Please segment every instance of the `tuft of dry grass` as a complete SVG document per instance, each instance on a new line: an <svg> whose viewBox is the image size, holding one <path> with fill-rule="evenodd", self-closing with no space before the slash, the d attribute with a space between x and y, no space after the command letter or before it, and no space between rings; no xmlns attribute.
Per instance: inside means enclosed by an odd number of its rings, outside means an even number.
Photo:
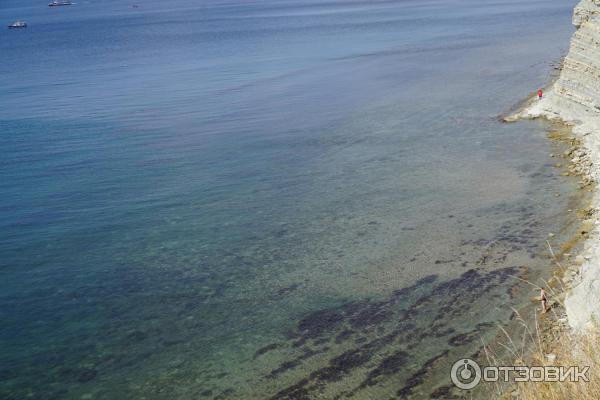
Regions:
<svg viewBox="0 0 600 400"><path fill-rule="evenodd" d="M554 306L542 317L544 321L540 321L537 312L534 322L523 319L517 310L513 310L522 328L522 333L511 335L500 327L504 339L498 343L503 353L495 352L488 346L484 345L484 353L489 365L563 366L564 367L577 366L581 369L587 366L589 370L587 374L588 382L581 381L577 382L568 381L560 382L512 382L507 385L498 384L495 391L497 399L506 400L600 400L600 325L585 332L574 332L568 327L561 300L564 296L565 287L556 288L546 285ZM535 287L540 288L531 282L526 282ZM555 259L557 265L562 268L556 259ZM553 258L554 254L550 248Z"/></svg>
<svg viewBox="0 0 600 400"><path fill-rule="evenodd" d="M561 334L560 345L554 349L554 353L545 353L539 350L532 360L532 365L549 366L578 366L582 368L589 365L588 382L581 381L577 382L566 381L562 382L523 382L515 383L513 388L508 395L513 398L527 400L565 400L569 399L588 400L595 400L600 399L600 331L597 330L581 334L567 333Z"/></svg>

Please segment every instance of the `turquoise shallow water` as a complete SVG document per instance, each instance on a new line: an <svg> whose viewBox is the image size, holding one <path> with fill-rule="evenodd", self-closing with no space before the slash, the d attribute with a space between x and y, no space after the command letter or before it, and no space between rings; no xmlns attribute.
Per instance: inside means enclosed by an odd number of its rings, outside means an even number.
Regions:
<svg viewBox="0 0 600 400"><path fill-rule="evenodd" d="M561 180L548 153L561 151L546 140L542 123L501 124L496 117L543 83L568 44L571 4L560 2L390 1L140 2L137 8L124 1L79 2L72 7L50 8L36 2L9 0L0 4L1 21L28 20L27 30L0 30L0 53L7 62L0 64L0 277L0 397L8 399L199 399L426 398L447 396L446 377L451 361L476 352L480 337L488 338L530 294L513 276L537 277L550 266L543 252L548 232L558 232L567 221L562 215L572 204L573 182Z"/></svg>

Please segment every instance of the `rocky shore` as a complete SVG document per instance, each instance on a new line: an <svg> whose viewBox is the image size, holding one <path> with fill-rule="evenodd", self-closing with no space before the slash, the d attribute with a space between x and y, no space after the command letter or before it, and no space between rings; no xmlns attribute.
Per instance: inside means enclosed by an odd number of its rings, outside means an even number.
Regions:
<svg viewBox="0 0 600 400"><path fill-rule="evenodd" d="M580 185L582 189L593 190L592 206L582 215L582 234L586 237L586 241L580 254L572 255L567 253L560 281L567 288L564 303L570 327L577 331L583 331L592 327L600 320L600 243L599 234L600 216L596 212L600 207L600 198L593 183L600 179L600 0L582 0L574 9L573 23L577 29L572 37L569 51L563 62L559 77L546 92L541 100L535 98L530 100L523 109L504 119L508 121L523 119L543 118L564 123L571 127L574 143L573 148L562 156L570 162L567 174L581 176Z"/></svg>

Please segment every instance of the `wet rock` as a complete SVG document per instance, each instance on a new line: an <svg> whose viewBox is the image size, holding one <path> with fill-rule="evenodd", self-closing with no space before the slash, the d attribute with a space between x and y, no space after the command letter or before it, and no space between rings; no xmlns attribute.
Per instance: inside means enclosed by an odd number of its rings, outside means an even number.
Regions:
<svg viewBox="0 0 600 400"><path fill-rule="evenodd" d="M355 329L363 328L375 325L387 320L392 316L392 313L386 302L371 304L366 307L356 315L350 319L351 326Z"/></svg>
<svg viewBox="0 0 600 400"><path fill-rule="evenodd" d="M300 286L299 284L292 284L292 285L279 289L271 298L274 300L279 300L284 298L297 290Z"/></svg>
<svg viewBox="0 0 600 400"><path fill-rule="evenodd" d="M316 371L311 374L311 378L328 382L337 381L352 370L366 363L371 358L371 354L369 352L362 349L356 349L344 352L343 354L330 360L329 366Z"/></svg>
<svg viewBox="0 0 600 400"><path fill-rule="evenodd" d="M480 335L478 330L468 332L464 333L454 336L448 340L448 344L455 347L458 346L462 346L466 344L470 343L477 339Z"/></svg>
<svg viewBox="0 0 600 400"><path fill-rule="evenodd" d="M454 389L450 386L441 386L433 391L430 395L431 400L432 399L459 399L460 397L453 394L452 393L452 389Z"/></svg>
<svg viewBox="0 0 600 400"><path fill-rule="evenodd" d="M344 316L338 312L330 310L322 310L320 311L314 312L309 315L300 321L298 325L298 330L303 337L308 338L315 338L326 332L333 330L343 322Z"/></svg>
<svg viewBox="0 0 600 400"><path fill-rule="evenodd" d="M270 398L270 400L311 400L310 392L306 387L309 383L308 379L304 379L289 387L278 392L277 394Z"/></svg>
<svg viewBox="0 0 600 400"><path fill-rule="evenodd" d="M429 370L437 364L437 363L448 355L449 351L445 349L445 351L429 359L416 373L409 377L402 388L397 391L397 395L401 398L405 398L412 394L414 388L420 385L424 380Z"/></svg>
<svg viewBox="0 0 600 400"><path fill-rule="evenodd" d="M228 388L226 389L214 398L214 400L223 400L229 397L235 392L234 389L230 388Z"/></svg>
<svg viewBox="0 0 600 400"><path fill-rule="evenodd" d="M335 337L335 343L338 344L343 343L341 342L345 341L351 337L354 332L352 330L346 329L341 332Z"/></svg>
<svg viewBox="0 0 600 400"><path fill-rule="evenodd" d="M276 378L283 373L300 365L300 360L296 359L288 361L286 361L281 364L278 368L272 370L267 377L271 379Z"/></svg>
<svg viewBox="0 0 600 400"><path fill-rule="evenodd" d="M139 342L144 340L147 338L147 334L143 332L138 330L134 330L127 335L127 339L130 341L135 342Z"/></svg>
<svg viewBox="0 0 600 400"><path fill-rule="evenodd" d="M404 368L406 363L409 359L409 355L407 352L400 350L383 359L379 365L374 369L369 372L366 379L361 386L371 386L377 384L377 378L383 376L388 376L396 373Z"/></svg>
<svg viewBox="0 0 600 400"><path fill-rule="evenodd" d="M256 351L253 357L253 359L255 359L268 352L272 350L276 349L281 346L280 345L279 343L275 343L264 346Z"/></svg>
<svg viewBox="0 0 600 400"><path fill-rule="evenodd" d="M97 374L97 371L93 369L89 368L81 368L77 373L77 381L83 383L88 382L96 378Z"/></svg>

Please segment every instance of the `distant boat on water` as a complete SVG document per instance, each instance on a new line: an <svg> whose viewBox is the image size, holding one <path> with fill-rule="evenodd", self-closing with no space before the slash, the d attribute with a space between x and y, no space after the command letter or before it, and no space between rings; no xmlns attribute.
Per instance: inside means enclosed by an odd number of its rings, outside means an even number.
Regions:
<svg viewBox="0 0 600 400"><path fill-rule="evenodd" d="M9 29L21 28L25 28L27 27L27 23L24 21L17 21L9 25L8 26Z"/></svg>
<svg viewBox="0 0 600 400"><path fill-rule="evenodd" d="M67 0L55 0L48 4L48 6L52 7L61 6L66 6L74 4L71 1Z"/></svg>

